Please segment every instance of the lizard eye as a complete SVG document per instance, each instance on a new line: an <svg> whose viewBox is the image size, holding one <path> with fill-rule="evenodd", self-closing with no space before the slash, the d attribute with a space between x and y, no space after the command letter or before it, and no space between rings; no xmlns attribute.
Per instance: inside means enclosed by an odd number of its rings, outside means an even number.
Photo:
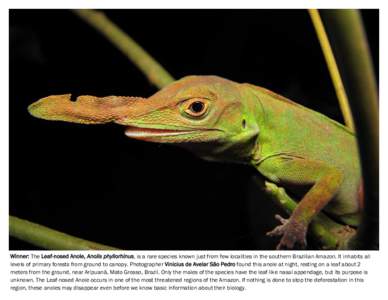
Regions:
<svg viewBox="0 0 388 300"><path fill-rule="evenodd" d="M192 99L188 101L189 102L185 105L185 109L184 110L187 115L194 117L199 117L204 116L208 109L208 103L202 99Z"/></svg>

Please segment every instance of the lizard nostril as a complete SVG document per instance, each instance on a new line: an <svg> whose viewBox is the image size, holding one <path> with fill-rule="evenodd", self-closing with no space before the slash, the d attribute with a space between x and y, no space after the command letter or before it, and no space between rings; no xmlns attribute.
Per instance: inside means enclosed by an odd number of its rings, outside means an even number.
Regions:
<svg viewBox="0 0 388 300"><path fill-rule="evenodd" d="M245 130L246 126L246 121L244 118L242 121L242 126Z"/></svg>
<svg viewBox="0 0 388 300"><path fill-rule="evenodd" d="M72 94L71 93L69 101L70 100L71 102L75 102L76 101L78 97L76 95Z"/></svg>

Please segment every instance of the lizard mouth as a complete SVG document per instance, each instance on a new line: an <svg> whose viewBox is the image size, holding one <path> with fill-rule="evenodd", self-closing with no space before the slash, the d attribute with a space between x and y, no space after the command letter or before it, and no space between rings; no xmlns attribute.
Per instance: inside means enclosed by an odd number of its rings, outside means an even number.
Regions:
<svg viewBox="0 0 388 300"><path fill-rule="evenodd" d="M199 130L179 130L169 129L147 128L143 128L131 126L128 126L125 131L125 135L131 138L140 139L145 139L155 137L165 137L183 135L192 133Z"/></svg>

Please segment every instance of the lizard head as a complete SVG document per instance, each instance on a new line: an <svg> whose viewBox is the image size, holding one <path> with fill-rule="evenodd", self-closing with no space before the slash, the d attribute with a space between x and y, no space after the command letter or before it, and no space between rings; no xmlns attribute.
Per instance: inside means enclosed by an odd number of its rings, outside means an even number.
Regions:
<svg viewBox="0 0 388 300"><path fill-rule="evenodd" d="M125 133L128 137L151 142L166 143L173 143L188 149L205 159L216 160L244 161L249 158L257 136L258 130L254 117L252 104L242 97L239 84L216 76L188 76L167 86L149 98L112 96L106 97L80 96L75 101L71 101L71 94L46 97L30 105L29 112L36 117L51 120L57 120L88 124L95 124L113 122L126 126Z"/></svg>

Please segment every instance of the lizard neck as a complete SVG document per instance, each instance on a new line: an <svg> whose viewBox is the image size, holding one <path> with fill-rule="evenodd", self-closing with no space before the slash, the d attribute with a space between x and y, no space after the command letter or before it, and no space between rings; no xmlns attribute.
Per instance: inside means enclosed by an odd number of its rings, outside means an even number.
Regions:
<svg viewBox="0 0 388 300"><path fill-rule="evenodd" d="M247 84L242 84L242 88L244 96L248 99L247 104L248 102L249 109L254 115L253 119L255 123L254 125L257 129L257 133L252 144L249 156L249 163L256 167L262 158L262 146L265 139L265 135L266 129L265 129L267 122L267 114L263 100L259 93L255 89L253 85Z"/></svg>

